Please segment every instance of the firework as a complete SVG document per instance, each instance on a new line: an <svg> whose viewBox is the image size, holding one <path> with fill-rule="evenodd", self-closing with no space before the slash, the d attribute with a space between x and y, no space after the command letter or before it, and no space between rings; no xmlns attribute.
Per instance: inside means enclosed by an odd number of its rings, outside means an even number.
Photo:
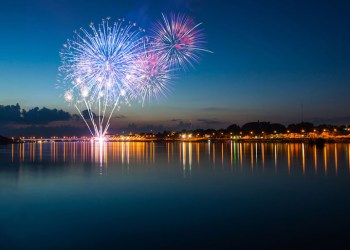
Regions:
<svg viewBox="0 0 350 250"><path fill-rule="evenodd" d="M75 35L73 39L68 39L60 54L62 63L59 69L60 73L59 83L65 87L64 99L75 107L83 119L93 137L98 138L101 143L110 125L110 120L114 111L119 109L121 103L127 104L136 99L144 105L145 101L149 101L168 94L175 71L179 67L185 69L198 61L202 52L209 51L204 49L205 40L202 31L199 27L201 23L197 24L191 19L181 14L171 15L169 19L162 15L163 19L155 24L149 37L143 37L144 30L136 27L136 24L120 19L112 24L109 18L103 20L96 28L92 22L89 30L81 28ZM96 115L92 110L97 110Z"/></svg>
<svg viewBox="0 0 350 250"><path fill-rule="evenodd" d="M192 19L183 14L171 14L169 19L162 13L162 20L154 24L151 30L151 43L157 53L162 60L166 60L171 66L185 69L189 66L194 67L194 62L198 63L200 56L203 52L211 52L204 48L205 43L205 38L203 32L200 28L201 23L196 24Z"/></svg>
<svg viewBox="0 0 350 250"><path fill-rule="evenodd" d="M140 46L141 40L140 29L136 28L134 23L128 23L121 19L111 24L108 18L96 27L91 22L89 31L85 29L81 28L79 32L75 32L75 36L72 40L68 40L60 54L62 61L62 65L59 69L63 76L63 82L67 89L64 95L66 101L73 103L84 120L92 135L96 137L103 138L108 128L111 116L115 109L121 101L128 102L128 97L134 90L135 77L139 75L135 62L139 58L142 51ZM86 109L89 114L90 122L88 122L82 114L81 109ZM98 109L98 118L94 116L92 110Z"/></svg>
<svg viewBox="0 0 350 250"><path fill-rule="evenodd" d="M136 64L139 71L137 86L136 88L137 90L136 96L140 97L140 101L143 106L146 101L151 102L151 100L156 99L162 96L166 96L170 91L170 87L171 79L174 78L174 73L165 60L162 60L152 47L148 43L144 43L143 51L137 59Z"/></svg>

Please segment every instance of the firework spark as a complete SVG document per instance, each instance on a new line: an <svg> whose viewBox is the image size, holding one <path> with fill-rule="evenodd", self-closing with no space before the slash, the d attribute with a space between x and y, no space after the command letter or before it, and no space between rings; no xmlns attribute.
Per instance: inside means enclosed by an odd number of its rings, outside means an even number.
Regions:
<svg viewBox="0 0 350 250"><path fill-rule="evenodd" d="M65 88L64 99L75 107L83 119L92 135L102 141L110 125L110 121L113 113L121 103L130 104L132 99L144 103L168 94L175 71L179 68L185 69L198 61L202 52L211 52L204 49L205 41L203 33L199 27L201 23L197 24L191 19L181 14L175 15L171 14L170 19L162 15L163 19L154 25L149 37L142 37L145 30L136 27L137 24L120 19L112 24L109 17L96 27L91 22L89 30L81 28L75 35L73 39L67 41L60 54L62 63L59 69L61 76L59 81ZM88 119L81 109L87 109ZM94 114L93 110L98 110L98 115Z"/></svg>
<svg viewBox="0 0 350 250"><path fill-rule="evenodd" d="M162 60L152 47L148 43L144 43L143 53L140 56L136 61L136 64L139 70L140 74L138 77L137 94L140 98L143 106L146 101L150 102L154 99L157 99L162 96L166 96L170 91L171 81L174 77L174 73L165 60Z"/></svg>
<svg viewBox="0 0 350 250"><path fill-rule="evenodd" d="M194 67L194 62L198 63L202 52L211 52L203 47L206 43L203 31L200 27L201 23L196 24L192 19L183 14L171 14L169 19L162 13L162 20L154 24L151 30L151 43L155 50L162 60L166 60L171 65L175 67L179 67L185 70L189 66Z"/></svg>
<svg viewBox="0 0 350 250"><path fill-rule="evenodd" d="M141 31L135 27L135 23L126 23L122 18L111 25L108 17L96 28L92 22L89 31L81 28L79 32L75 32L75 36L73 40L68 40L60 54L62 61L62 65L59 69L64 75L62 82L66 85L68 89L64 95L65 100L73 103L81 115L81 107L86 108L89 112L91 125L82 117L85 121L91 132L95 137L103 137L105 134L109 125L110 117L122 98L127 103L127 98L134 89L135 76L139 75L135 62L141 52ZM95 121L92 110L98 108L98 121ZM109 107L112 109L107 112Z"/></svg>

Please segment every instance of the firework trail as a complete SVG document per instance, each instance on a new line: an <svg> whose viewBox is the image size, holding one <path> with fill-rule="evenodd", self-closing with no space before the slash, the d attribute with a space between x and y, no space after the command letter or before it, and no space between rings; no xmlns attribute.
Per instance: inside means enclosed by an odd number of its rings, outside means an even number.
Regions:
<svg viewBox="0 0 350 250"><path fill-rule="evenodd" d="M183 14L170 14L170 18L168 18L162 13L162 19L154 24L151 30L151 43L157 53L162 60L166 60L172 67L179 67L185 70L190 66L194 69L194 62L198 64L201 54L204 52L212 52L205 49L206 40L202 29L200 29L201 23L196 24L192 19Z"/></svg>

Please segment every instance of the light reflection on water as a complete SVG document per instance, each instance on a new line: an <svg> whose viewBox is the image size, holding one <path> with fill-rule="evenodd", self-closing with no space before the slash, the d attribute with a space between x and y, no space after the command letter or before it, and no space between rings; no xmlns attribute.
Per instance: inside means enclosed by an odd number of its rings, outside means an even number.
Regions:
<svg viewBox="0 0 350 250"><path fill-rule="evenodd" d="M280 173L308 175L321 175L325 176L332 175L336 176L340 174L348 176L350 171L350 144L327 144L321 148L303 143L239 143L230 141L228 142L112 142L103 143L77 142L58 142L14 144L4 149L11 152L11 162L16 163L91 163L98 167L101 175L108 172L108 167L122 165L122 166L137 165L158 166L173 165L183 172L184 176L188 176L202 168L208 169L212 171L228 171L253 174L269 172ZM6 157L3 152L2 158Z"/></svg>
<svg viewBox="0 0 350 250"><path fill-rule="evenodd" d="M100 144L65 142L29 143L0 146L0 249L146 249L181 249L342 249L341 239L348 240L350 201L350 144L326 144L323 148L299 143L238 143L230 142L112 142Z"/></svg>

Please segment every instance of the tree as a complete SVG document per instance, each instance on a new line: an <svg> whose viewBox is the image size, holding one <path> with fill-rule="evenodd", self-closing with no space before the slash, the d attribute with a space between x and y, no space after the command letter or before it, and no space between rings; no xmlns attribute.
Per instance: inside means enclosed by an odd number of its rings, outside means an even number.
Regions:
<svg viewBox="0 0 350 250"><path fill-rule="evenodd" d="M226 129L228 133L238 134L241 130L240 126L237 125L237 124L233 124L229 126L228 125L227 129Z"/></svg>

